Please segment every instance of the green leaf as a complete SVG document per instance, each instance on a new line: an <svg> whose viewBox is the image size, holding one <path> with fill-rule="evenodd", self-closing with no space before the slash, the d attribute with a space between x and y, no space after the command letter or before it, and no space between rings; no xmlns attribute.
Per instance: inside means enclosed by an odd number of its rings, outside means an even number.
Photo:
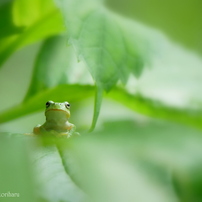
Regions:
<svg viewBox="0 0 202 202"><path fill-rule="evenodd" d="M186 47L195 51L201 55L202 53L202 41L200 36L202 35L202 11L201 13L202 2L197 0L189 1L191 0L177 0L179 1L172 0L164 2L160 0L128 0L124 1L108 0L108 5L114 10L129 17L153 27L162 31L168 36L175 42L179 43Z"/></svg>
<svg viewBox="0 0 202 202"><path fill-rule="evenodd" d="M194 129L173 124L154 122L142 125L133 121L121 120L119 121L105 123L103 128L92 135L84 135L79 138L63 139L55 139L56 146L48 144L41 146L40 141L44 137L23 137L16 134L11 135L5 134L1 134L0 138L1 160L2 160L0 176L4 183L0 184L1 190L10 189L10 192L20 192L21 196L19 201L31 200L36 201L36 196L32 193L37 193L38 201L53 201L57 202L64 201L81 202L85 201L102 202L121 202L125 201L130 202L138 201L145 202L150 201L154 202L193 201L201 201L202 197L201 191L202 181L201 171L202 165L201 154L202 156L202 139L201 132ZM36 182L35 186L30 185L30 173L26 169L31 167L34 172L32 176ZM25 139L30 140L32 152L29 162L27 160L27 149L31 147ZM74 183L78 183L79 187Z"/></svg>
<svg viewBox="0 0 202 202"><path fill-rule="evenodd" d="M189 108L179 108L167 105L157 100L145 97L139 94L135 94L135 95L131 94L124 90L119 88L116 88L108 94L107 93L107 97L113 100L122 104L132 110L140 114L146 115L146 116L170 121L187 125L202 129L202 121L201 110L197 109L196 110Z"/></svg>
<svg viewBox="0 0 202 202"><path fill-rule="evenodd" d="M71 47L67 47L65 42L65 38L62 36L57 36L48 39L45 41L36 59L35 64L34 71L32 75L32 80L29 89L25 98L25 100L41 91L46 90L44 89L52 88L60 84L64 84L68 83L68 66L70 65L72 53L71 55Z"/></svg>
<svg viewBox="0 0 202 202"><path fill-rule="evenodd" d="M55 35L63 31L64 29L63 23L60 11L56 7L51 0L48 1L38 1L38 4L35 4L36 1L32 1L27 4L25 0L16 0L13 6L14 14L13 18L17 25L25 26L23 32L20 34L7 37L3 40L0 41L1 46L0 47L0 67L10 55L20 48L26 45L50 36ZM46 5L49 2L50 5L46 7ZM40 2L45 2L41 4ZM37 13L37 15L34 14Z"/></svg>
<svg viewBox="0 0 202 202"><path fill-rule="evenodd" d="M20 192L21 196L18 201L36 201L36 196L32 193L37 193L38 201L52 201L57 202L64 201L81 202L86 201L101 202L121 202L125 201L130 202L138 201L145 202L150 201L154 202L193 201L201 201L202 197L201 191L202 181L201 173L202 163L201 157L202 153L201 145L202 141L201 132L188 127L184 127L173 124L154 122L144 125L136 123L133 121L120 120L120 121L105 123L102 129L92 135L84 135L79 138L65 139L67 138L55 139L56 146L52 145L45 145L41 146L40 141L44 137L24 137L16 135L1 134L0 148L2 152L0 154L2 162L0 176L4 183L0 184L2 190L10 189L10 192ZM34 186L30 185L30 177L29 169L31 166L33 171L32 177L37 182ZM29 162L27 160L27 149L31 147L25 139L30 140L32 152ZM79 187L76 186L75 182L79 183Z"/></svg>
<svg viewBox="0 0 202 202"><path fill-rule="evenodd" d="M146 98L140 95L133 95L120 88L114 88L111 92L104 95L105 97L113 100L122 104L135 112L145 115L149 117L161 119L183 124L192 126L197 128L202 129L202 122L201 111L197 110L189 109L180 109L169 106L152 99ZM0 123L1 123L15 119L44 109L44 104L49 100L60 101L67 100L70 102L76 102L87 98L92 97L95 91L95 87L88 85L61 85L56 87L39 93L32 97L28 100L18 105L11 108L0 113ZM100 104L97 101L98 105L95 111L94 116L98 116Z"/></svg>
<svg viewBox="0 0 202 202"><path fill-rule="evenodd" d="M15 34L19 34L22 30L22 28L20 27L18 27L13 23L12 18L12 3L10 2L6 3L4 3L4 4L0 6L0 30L1 30L0 34L0 38L8 37L9 36Z"/></svg>
<svg viewBox="0 0 202 202"><path fill-rule="evenodd" d="M13 19L15 24L19 26L30 26L41 18L45 17L47 15L57 8L55 6L54 2L51 0L42 0L44 1L36 0L28 0L30 1L22 0L15 0L13 4Z"/></svg>
<svg viewBox="0 0 202 202"><path fill-rule="evenodd" d="M60 102L66 100L71 103L76 101L85 99L94 95L94 87L89 85L83 85L85 86L79 85L61 85L54 88L46 90L47 91L42 91L29 99L25 101L25 102L13 107L12 108L1 113L0 118L0 123L2 123L19 117L39 111L44 110L45 106L45 103L49 100L53 100L56 102Z"/></svg>
<svg viewBox="0 0 202 202"><path fill-rule="evenodd" d="M100 202L120 202L125 201L130 202L139 201L143 202L152 201L156 202L191 201L201 201L202 197L200 190L202 183L201 171L202 166L202 162L201 158L202 152L201 146L202 140L201 132L187 127L183 127L172 124L155 123L140 125L132 121L120 120L122 121L110 122L106 123L100 131L90 136L84 136L73 141L63 156L65 160L65 165L68 166L69 171L72 175L93 201ZM179 182L179 188L183 191L180 196L174 183L174 180Z"/></svg>
<svg viewBox="0 0 202 202"><path fill-rule="evenodd" d="M150 49L150 45L146 39L147 37L142 37L143 33L145 33L139 25L125 21L114 14L105 8L102 1L98 0L94 1L90 0L71 0L67 1L59 1L61 9L63 13L68 31L68 35L69 43L72 44L77 52L78 58L85 62L98 88L95 100L94 115L90 131L95 127L101 105L101 98L102 90L109 91L120 79L124 84L127 82L128 78L131 73L138 77L141 75L144 66L148 61Z"/></svg>
<svg viewBox="0 0 202 202"><path fill-rule="evenodd" d="M0 168L0 188L1 200L10 202L12 201L21 202L25 202L29 201L32 202L36 201L36 197L34 189L34 184L35 180L33 176L32 168L30 165L30 153L31 153L29 148L30 144L26 141L23 135L13 134L0 133L0 157L1 161ZM16 197L12 197L13 194ZM6 196L7 193L7 198Z"/></svg>
<svg viewBox="0 0 202 202"><path fill-rule="evenodd" d="M61 202L61 201L66 202L84 202L86 197L82 190L77 187L68 174L69 173L66 173L64 165L62 160L62 156L60 156L60 153L56 146L51 145L53 146L45 147L37 147L34 153L33 162L32 161L35 171L35 176L37 180L38 184L37 185L37 192L40 198L42 198L48 201Z"/></svg>
<svg viewBox="0 0 202 202"><path fill-rule="evenodd" d="M102 88L98 86L96 89L94 103L94 111L93 118L90 130L88 131L91 132L94 130L94 129L96 125L99 115L101 107L103 95L103 90Z"/></svg>
<svg viewBox="0 0 202 202"><path fill-rule="evenodd" d="M141 75L143 67L147 60L150 49L148 42L143 35L142 28L136 24L127 22L127 26L124 25L125 21L106 9L103 4L103 1L81 0L70 0L68 1L61 1L60 5L63 12L68 30L68 35L69 41L76 49L78 57L85 61L93 78L98 86L99 86L108 92L120 79L125 84L130 73L132 73L137 77Z"/></svg>

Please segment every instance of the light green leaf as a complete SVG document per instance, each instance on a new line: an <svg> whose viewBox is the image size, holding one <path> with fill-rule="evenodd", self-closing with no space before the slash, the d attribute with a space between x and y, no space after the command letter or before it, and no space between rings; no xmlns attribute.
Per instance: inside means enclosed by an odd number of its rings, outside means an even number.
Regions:
<svg viewBox="0 0 202 202"><path fill-rule="evenodd" d="M35 180L33 176L32 168L30 165L30 150L28 146L29 144L23 137L23 135L13 134L0 133L0 157L1 161L0 168L0 187L1 201L5 201L12 202L10 201L23 202L28 202L26 201L34 202L36 201L36 197L34 189L34 184Z"/></svg>
<svg viewBox="0 0 202 202"><path fill-rule="evenodd" d="M44 17L56 9L53 0L42 0L44 1L36 0L28 0L30 1L24 0L14 0L13 5L13 19L15 24L19 26L26 26L26 27L31 25L40 19Z"/></svg>
<svg viewBox="0 0 202 202"><path fill-rule="evenodd" d="M135 95L131 94L124 90L119 88L116 88L110 92L107 96L109 98L124 105L125 106L136 112L150 117L155 118L166 120L191 126L201 129L202 129L202 117L201 115L202 111L198 109L195 110L190 108L179 108L167 105L157 100L145 97L139 94L135 94Z"/></svg>
<svg viewBox="0 0 202 202"><path fill-rule="evenodd" d="M45 41L36 59L35 64L34 71L32 75L32 80L29 89L25 98L25 100L41 91L45 90L46 89L55 87L56 85L69 83L68 82L68 66L70 65L71 59L72 54L70 53L72 52L71 47L67 47L65 42L66 42L65 38L61 36L57 36L48 39Z"/></svg>
<svg viewBox="0 0 202 202"><path fill-rule="evenodd" d="M124 201L131 202L137 201L146 202L161 202L188 201L201 200L202 196L199 190L202 185L202 179L201 174L202 162L201 158L202 152L201 146L202 140L201 132L187 127L183 127L172 124L155 123L140 125L132 121L121 120L117 122L109 122L104 125L103 129L91 136L83 136L79 139L75 139L64 154L65 164L68 168L69 172L72 176L92 199L92 201L101 202L120 202ZM179 183L178 190L174 181ZM181 194L178 193L181 188Z"/></svg>
<svg viewBox="0 0 202 202"><path fill-rule="evenodd" d="M26 201L28 197L34 197L29 193L37 193L37 197L43 201L52 201L56 202L65 201L79 202L83 201L102 202L121 202L125 201L130 202L138 201L145 202L149 202L201 201L202 197L200 189L202 185L202 179L201 174L202 162L201 158L202 152L201 146L202 140L201 132L187 127L178 126L174 124L162 123L153 122L149 124L141 125L132 121L120 120L122 121L110 122L104 124L104 128L100 130L92 135L84 135L79 138L65 139L67 138L55 139L56 146L48 144L42 147L37 144L31 145L34 150L31 156L31 162L26 160L27 152L23 152L25 149L25 143L24 138L17 136L11 139L8 134L0 136L1 151L3 162L0 167L2 169L0 175L6 173L3 187L3 191L6 187L17 190L20 190L23 194L19 201ZM32 166L33 173L33 177L37 182L34 187L30 187L30 183L26 168ZM43 140L43 137L28 137L25 139L30 139L30 142ZM10 163L18 172L18 176L14 172L10 173ZM12 175L12 184L9 184L9 180ZM18 188L13 182L17 182ZM24 180L20 180L14 181L19 178ZM79 183L79 188L75 183ZM34 202L36 198L31 198Z"/></svg>
<svg viewBox="0 0 202 202"><path fill-rule="evenodd" d="M138 163L134 163L126 159L125 152L121 153L118 149L116 144L112 146L112 142L108 142L106 147L103 142L99 144L97 141L93 141L88 139L89 141L89 145L85 140L79 143L73 147L72 151L66 151L70 153L68 154L73 156L70 161L66 160L70 170L74 173L74 177L79 182L81 186L90 197L92 201L99 202L105 201L106 202L120 202L124 201L131 202L137 201L146 202L149 196L149 201L156 202L173 202L174 196L170 195L169 191L164 188L161 183L157 183L152 180L144 171L138 168ZM74 165L69 164L73 161ZM78 146L80 146L80 151L78 147ZM111 148L108 147L111 145Z"/></svg>
<svg viewBox="0 0 202 202"><path fill-rule="evenodd" d="M92 76L96 82L97 86L101 86L104 90L108 91L120 80L125 84L130 73L132 73L137 77L141 75L144 65L147 61L149 48L148 47L149 45L142 32L141 27L134 23L130 23L124 26L125 21L124 21L105 8L102 1L96 0L97 1L87 0L71 0L67 1L61 1L60 5L63 12L68 30L68 35L69 41L75 48L79 58L83 59L86 63Z"/></svg>
<svg viewBox="0 0 202 202"><path fill-rule="evenodd" d="M106 130L105 139L112 134L112 142L116 139L118 144L123 147L125 146L125 150L131 158L131 153L136 154L141 163L141 170L150 171L150 173L156 180L162 180L162 170L167 173L167 183L172 183L172 187L169 187L174 190L178 197L179 201L187 201L202 200L202 195L200 191L202 184L202 178L201 173L202 163L201 158L202 152L201 145L202 139L201 132L192 128L172 124L153 122L145 126L140 126L131 122L124 121L122 126L117 122L105 125ZM126 135L123 137L120 130L127 131ZM134 158L134 163L137 162L137 158ZM147 160L149 164L145 163ZM157 169L159 166L160 170Z"/></svg>
<svg viewBox="0 0 202 202"><path fill-rule="evenodd" d="M0 41L0 67L11 54L20 48L26 45L50 36L58 34L64 30L63 22L60 11L54 5L51 0L49 2L51 6L43 7L47 4L47 0L45 4L41 3L36 4L37 6L35 8L35 1L30 2L33 4L27 4L26 1L21 0L17 0L13 6L14 14L14 19L17 19L17 25L26 26L21 34L15 35L10 36L5 38L6 39ZM30 9L38 9L31 12ZM28 14L28 16L24 16L23 13ZM32 13L37 13L37 17L36 15ZM38 10L42 12L38 13ZM33 14L34 16L30 15Z"/></svg>
<svg viewBox="0 0 202 202"><path fill-rule="evenodd" d="M44 199L48 201L61 202L61 201L66 202L84 202L86 198L86 196L82 190L77 187L68 174L65 169L63 162L62 156L60 156L60 153L57 147L53 145L52 145L48 147L37 147L35 151L33 156L32 163L34 167L35 172L35 176L37 180L37 189L38 197Z"/></svg>
<svg viewBox="0 0 202 202"><path fill-rule="evenodd" d="M77 52L78 58L85 62L95 82L98 89L95 100L94 117L92 122L91 131L95 127L101 105L101 98L102 90L109 91L120 79L124 84L127 82L128 78L131 73L138 77L141 75L144 66L148 61L150 49L149 44L145 37L142 37L143 33L141 27L134 23L127 22L127 26L124 25L125 21L106 9L103 4L104 1L96 0L97 1L89 0L68 0L64 1L59 1L60 6L63 13L68 31L68 35L69 43L72 44Z"/></svg>

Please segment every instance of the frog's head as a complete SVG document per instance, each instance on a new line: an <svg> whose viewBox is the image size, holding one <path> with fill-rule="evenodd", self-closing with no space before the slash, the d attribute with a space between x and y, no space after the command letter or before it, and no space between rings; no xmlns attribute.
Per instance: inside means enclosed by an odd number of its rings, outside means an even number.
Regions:
<svg viewBox="0 0 202 202"><path fill-rule="evenodd" d="M65 101L66 102L60 103L51 101L47 101L49 102L46 102L46 110L45 112L46 116L53 114L65 114L68 119L70 116L70 105L69 103Z"/></svg>

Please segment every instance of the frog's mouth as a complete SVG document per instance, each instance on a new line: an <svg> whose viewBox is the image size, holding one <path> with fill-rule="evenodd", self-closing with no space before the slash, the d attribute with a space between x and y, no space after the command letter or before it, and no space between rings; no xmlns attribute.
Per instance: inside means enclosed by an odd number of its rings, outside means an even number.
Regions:
<svg viewBox="0 0 202 202"><path fill-rule="evenodd" d="M46 112L51 111L61 111L67 113L68 113L68 112L61 109L49 109L47 110L46 111Z"/></svg>
<svg viewBox="0 0 202 202"><path fill-rule="evenodd" d="M45 113L55 111L59 111L64 113L68 116L66 117L70 117L70 113L67 111L60 109L49 109L45 111L47 112Z"/></svg>

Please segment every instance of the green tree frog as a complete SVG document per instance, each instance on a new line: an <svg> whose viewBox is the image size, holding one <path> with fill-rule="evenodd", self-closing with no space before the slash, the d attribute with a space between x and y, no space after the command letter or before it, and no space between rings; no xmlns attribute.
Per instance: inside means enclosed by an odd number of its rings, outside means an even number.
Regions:
<svg viewBox="0 0 202 202"><path fill-rule="evenodd" d="M76 128L74 124L71 124L68 120L70 117L70 104L67 102L60 103L51 101L47 101L49 102L46 102L46 111L45 109L46 122L42 125L37 125L33 130L34 134L38 134L49 133L53 134L57 136L61 136L65 135L65 136L69 137L75 133L78 135L79 134L75 132Z"/></svg>

